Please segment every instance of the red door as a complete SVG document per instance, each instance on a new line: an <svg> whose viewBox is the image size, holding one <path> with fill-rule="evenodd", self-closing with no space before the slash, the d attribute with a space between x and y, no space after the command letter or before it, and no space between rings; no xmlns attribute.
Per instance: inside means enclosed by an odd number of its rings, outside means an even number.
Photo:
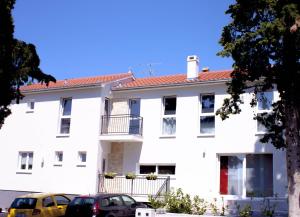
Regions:
<svg viewBox="0 0 300 217"><path fill-rule="evenodd" d="M228 156L221 156L220 159L220 194L228 194Z"/></svg>

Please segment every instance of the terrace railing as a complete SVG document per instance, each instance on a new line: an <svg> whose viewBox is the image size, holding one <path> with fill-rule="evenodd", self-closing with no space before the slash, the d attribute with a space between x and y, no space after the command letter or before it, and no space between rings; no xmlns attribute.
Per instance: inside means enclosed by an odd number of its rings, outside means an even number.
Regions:
<svg viewBox="0 0 300 217"><path fill-rule="evenodd" d="M99 185L98 192L115 193L121 193L128 194L134 196L146 196L151 195L155 197L162 195L170 191L170 177L168 176L158 176L156 180L147 180L145 176L139 175L134 179L128 179L127 180L125 176L117 176L112 179L109 179L105 178L103 174L99 174Z"/></svg>
<svg viewBox="0 0 300 217"><path fill-rule="evenodd" d="M142 117L134 115L122 114L124 115L106 115L102 116L101 133L103 135L117 134L122 135L122 134L131 135L142 135L143 119Z"/></svg>

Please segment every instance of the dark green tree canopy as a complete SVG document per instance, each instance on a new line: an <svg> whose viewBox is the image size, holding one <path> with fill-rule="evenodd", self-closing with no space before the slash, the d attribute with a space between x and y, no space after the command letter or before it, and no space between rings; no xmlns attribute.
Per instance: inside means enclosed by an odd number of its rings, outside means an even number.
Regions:
<svg viewBox="0 0 300 217"><path fill-rule="evenodd" d="M279 148L286 147L284 131L288 129L289 119L286 114L291 107L300 109L300 64L299 60L300 52L300 27L291 33L291 28L299 17L300 7L299 0L237 0L235 4L230 6L226 13L231 15L232 21L230 24L224 27L220 43L225 49L218 54L224 56L231 56L234 61L232 79L228 87L228 91L232 96L225 100L222 108L217 113L225 120L229 114L239 113L240 109L239 105L244 102L240 99L240 94L251 90L255 93L267 91L273 89L277 89L280 95L280 100L273 104L273 112L255 117L267 127L268 132L262 139L263 142L271 141L275 147ZM256 97L253 97L251 104L252 106L256 105Z"/></svg>
<svg viewBox="0 0 300 217"><path fill-rule="evenodd" d="M0 129L3 124L5 119L11 112L9 106L13 100L19 101L23 96L20 92L20 86L24 85L30 80L36 80L40 82L48 84L51 81L55 81L55 78L42 72L42 71L39 67L40 61L36 51L35 46L13 38L14 29L13 20L11 13L15 3L15 0L1 0L0 3L0 95Z"/></svg>

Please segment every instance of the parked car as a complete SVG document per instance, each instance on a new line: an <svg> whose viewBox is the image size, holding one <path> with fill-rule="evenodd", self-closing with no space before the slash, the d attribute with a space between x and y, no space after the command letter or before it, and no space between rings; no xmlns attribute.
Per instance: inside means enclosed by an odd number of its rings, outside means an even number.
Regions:
<svg viewBox="0 0 300 217"><path fill-rule="evenodd" d="M73 199L69 204L66 210L65 216L68 217L126 217L131 217L135 216L135 212L137 208L145 208L148 206L142 203L137 202L131 197L127 195L123 194L98 194L93 196L78 196Z"/></svg>
<svg viewBox="0 0 300 217"><path fill-rule="evenodd" d="M65 215L65 211L67 206L71 200L67 196L63 194L40 193L32 193L34 194L29 194L15 198L10 207L8 211L8 217L57 217Z"/></svg>

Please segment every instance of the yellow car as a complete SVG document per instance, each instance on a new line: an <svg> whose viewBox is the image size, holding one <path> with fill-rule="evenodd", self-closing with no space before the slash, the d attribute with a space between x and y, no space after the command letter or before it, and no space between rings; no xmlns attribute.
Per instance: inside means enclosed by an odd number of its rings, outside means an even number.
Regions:
<svg viewBox="0 0 300 217"><path fill-rule="evenodd" d="M67 205L69 204L70 200L66 195L62 194L40 193L32 193L34 194L29 194L15 198L10 207L8 211L8 217L55 217L64 216Z"/></svg>

